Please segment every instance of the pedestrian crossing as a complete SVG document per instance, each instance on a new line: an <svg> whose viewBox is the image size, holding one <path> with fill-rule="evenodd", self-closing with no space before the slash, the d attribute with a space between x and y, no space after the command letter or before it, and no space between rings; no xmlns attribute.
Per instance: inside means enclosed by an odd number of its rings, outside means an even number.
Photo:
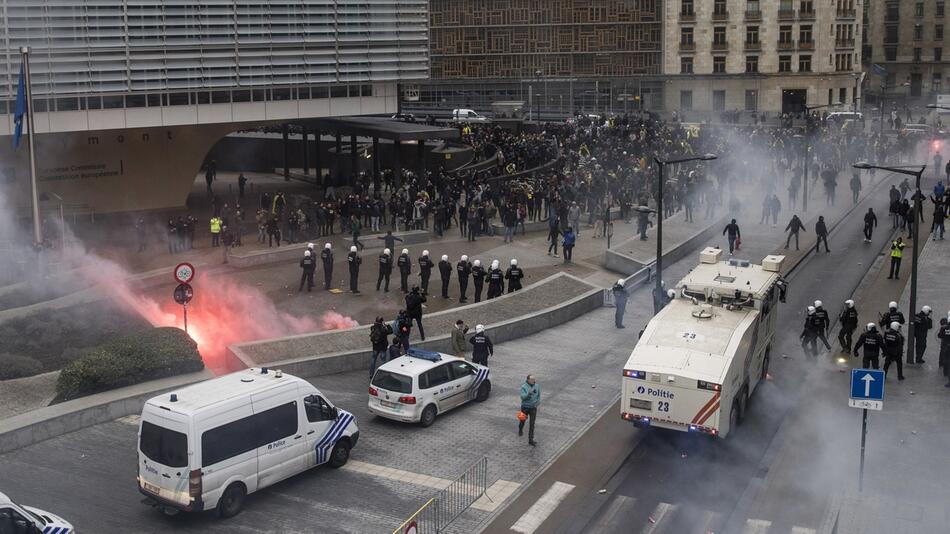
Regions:
<svg viewBox="0 0 950 534"><path fill-rule="evenodd" d="M816 529L803 526L778 525L769 520L758 518L749 518L738 525L726 525L728 519L723 512L703 509L692 505L661 502L648 505L634 497L620 494L616 494L609 497L599 508L584 528L578 530L587 534L791 534L819 534ZM563 482L553 482L539 499L511 526L509 531L521 534L533 534L537 532L558 532L558 525L549 524L548 520L575 487Z"/></svg>

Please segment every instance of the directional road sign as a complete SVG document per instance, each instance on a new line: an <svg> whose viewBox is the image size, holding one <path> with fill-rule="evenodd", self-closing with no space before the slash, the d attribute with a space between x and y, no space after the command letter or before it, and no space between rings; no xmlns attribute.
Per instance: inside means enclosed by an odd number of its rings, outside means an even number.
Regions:
<svg viewBox="0 0 950 534"><path fill-rule="evenodd" d="M849 406L864 409L883 410L883 405L885 374L882 370L862 369L852 369L850 391Z"/></svg>

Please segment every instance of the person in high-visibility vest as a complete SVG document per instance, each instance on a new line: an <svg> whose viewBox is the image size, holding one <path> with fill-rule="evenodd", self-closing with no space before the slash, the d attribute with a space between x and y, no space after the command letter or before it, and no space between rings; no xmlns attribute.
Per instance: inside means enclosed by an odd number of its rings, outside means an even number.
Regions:
<svg viewBox="0 0 950 534"><path fill-rule="evenodd" d="M215 216L210 219L210 229L212 240L212 247L215 247L219 246L219 240L222 227L222 219L216 216Z"/></svg>
<svg viewBox="0 0 950 534"><path fill-rule="evenodd" d="M887 279L893 279L891 278L899 279L899 273L902 256L902 252L905 247L901 237L897 237L896 240L892 241L891 252L891 258L890 273Z"/></svg>

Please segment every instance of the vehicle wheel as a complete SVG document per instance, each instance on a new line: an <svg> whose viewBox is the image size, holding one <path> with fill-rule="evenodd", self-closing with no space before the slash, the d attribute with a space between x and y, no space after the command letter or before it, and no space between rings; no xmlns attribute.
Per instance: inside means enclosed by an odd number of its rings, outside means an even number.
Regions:
<svg viewBox="0 0 950 534"><path fill-rule="evenodd" d="M486 381L482 383L477 391L475 398L476 402L483 402L487 400L490 394L491 390L491 383Z"/></svg>
<svg viewBox="0 0 950 534"><path fill-rule="evenodd" d="M423 411L419 422L420 426L425 427L431 426L434 422L437 414L437 410L435 406L430 404Z"/></svg>
<svg viewBox="0 0 950 534"><path fill-rule="evenodd" d="M330 456L329 465L334 468L339 468L346 464L348 460L350 452L350 445L348 441L344 440L340 440L336 444L333 449Z"/></svg>
<svg viewBox="0 0 950 534"><path fill-rule="evenodd" d="M243 507L246 496L246 489L243 484L235 483L227 487L220 499L217 506L218 514L221 518L229 518L238 514Z"/></svg>

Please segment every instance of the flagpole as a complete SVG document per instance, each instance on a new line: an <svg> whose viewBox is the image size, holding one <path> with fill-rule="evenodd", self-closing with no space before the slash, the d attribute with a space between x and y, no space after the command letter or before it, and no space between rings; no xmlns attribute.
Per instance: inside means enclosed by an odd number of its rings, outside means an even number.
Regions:
<svg viewBox="0 0 950 534"><path fill-rule="evenodd" d="M30 70L29 59L30 47L24 46L20 48L24 70L28 135L30 167L30 179L31 185L34 240L38 250L43 245L43 234L41 222L36 174L34 131L34 123L33 104L31 92Z"/></svg>

